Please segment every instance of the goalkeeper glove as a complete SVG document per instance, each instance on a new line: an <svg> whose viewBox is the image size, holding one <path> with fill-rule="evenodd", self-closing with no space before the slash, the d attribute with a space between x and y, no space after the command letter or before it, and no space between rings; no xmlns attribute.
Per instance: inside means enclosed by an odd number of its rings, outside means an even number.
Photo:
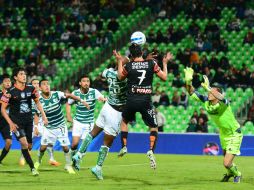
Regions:
<svg viewBox="0 0 254 190"><path fill-rule="evenodd" d="M186 67L188 68L184 69L185 77L185 81L187 85L191 85L193 77L193 74L194 72L192 68Z"/></svg>
<svg viewBox="0 0 254 190"><path fill-rule="evenodd" d="M212 90L211 89L209 81L207 76L205 75L203 75L204 81L205 82L201 83L201 85L204 89L208 91L208 92Z"/></svg>

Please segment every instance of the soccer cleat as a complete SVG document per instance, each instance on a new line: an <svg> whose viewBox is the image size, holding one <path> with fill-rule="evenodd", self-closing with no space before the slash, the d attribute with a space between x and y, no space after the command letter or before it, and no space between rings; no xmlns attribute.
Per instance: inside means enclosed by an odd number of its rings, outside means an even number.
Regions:
<svg viewBox="0 0 254 190"><path fill-rule="evenodd" d="M37 160L37 162L35 162L34 166L36 170L38 170L41 163L40 164Z"/></svg>
<svg viewBox="0 0 254 190"><path fill-rule="evenodd" d="M127 147L125 146L119 151L118 156L119 157L123 157L127 152Z"/></svg>
<svg viewBox="0 0 254 190"><path fill-rule="evenodd" d="M66 165L65 167L65 171L66 169L68 173L71 174L76 174L72 167L70 165Z"/></svg>
<svg viewBox="0 0 254 190"><path fill-rule="evenodd" d="M156 162L154 154L152 150L149 150L147 153L147 155L150 161L150 166L152 169L156 169Z"/></svg>
<svg viewBox="0 0 254 190"><path fill-rule="evenodd" d="M33 176L38 176L39 174L39 173L34 167L31 171Z"/></svg>
<svg viewBox="0 0 254 190"><path fill-rule="evenodd" d="M103 180L102 171L103 170L96 168L98 167L93 167L91 170L92 174L99 180Z"/></svg>
<svg viewBox="0 0 254 190"><path fill-rule="evenodd" d="M233 175L229 174L224 174L224 176L221 181L222 182L228 182L231 177L233 177Z"/></svg>
<svg viewBox="0 0 254 190"><path fill-rule="evenodd" d="M236 183L240 183L242 176L243 175L238 175L240 176L235 176L233 182Z"/></svg>
<svg viewBox="0 0 254 190"><path fill-rule="evenodd" d="M23 157L19 159L19 164L20 166L24 166L25 164L25 159Z"/></svg>
<svg viewBox="0 0 254 190"><path fill-rule="evenodd" d="M61 165L60 163L55 160L49 160L49 164L52 166L56 166L57 167Z"/></svg>
<svg viewBox="0 0 254 190"><path fill-rule="evenodd" d="M79 171L80 169L81 158L77 152L72 158L73 164L72 164L75 169Z"/></svg>

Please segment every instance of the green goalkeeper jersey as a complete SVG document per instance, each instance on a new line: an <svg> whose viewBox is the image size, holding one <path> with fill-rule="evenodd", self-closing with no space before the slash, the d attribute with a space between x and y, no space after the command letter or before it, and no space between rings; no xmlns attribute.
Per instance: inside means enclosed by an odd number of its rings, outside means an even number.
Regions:
<svg viewBox="0 0 254 190"><path fill-rule="evenodd" d="M110 69L105 69L102 74L103 77L106 78L109 86L109 95L107 100L110 105L117 106L125 105L127 97L126 98L127 88L127 79L120 81L117 76L117 71L112 68L108 68Z"/></svg>
<svg viewBox="0 0 254 190"><path fill-rule="evenodd" d="M227 99L220 101L217 104L213 105L210 103L207 96L203 96L196 91L190 96L193 98L203 103L206 110L212 121L213 120L219 128L220 130L220 135L224 136L228 136L234 134L240 127L240 125L235 118L230 105Z"/></svg>

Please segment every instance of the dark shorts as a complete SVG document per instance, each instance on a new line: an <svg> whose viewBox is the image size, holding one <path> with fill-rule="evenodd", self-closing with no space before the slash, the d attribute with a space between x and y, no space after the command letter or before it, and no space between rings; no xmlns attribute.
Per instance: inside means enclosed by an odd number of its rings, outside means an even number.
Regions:
<svg viewBox="0 0 254 190"><path fill-rule="evenodd" d="M0 132L3 138L3 139L7 140L5 139L12 139L12 131L11 133L10 128L8 124L9 123L4 122L0 122Z"/></svg>
<svg viewBox="0 0 254 190"><path fill-rule="evenodd" d="M17 124L19 128L18 127L17 132L14 133L17 139L18 140L23 137L26 137L28 143L31 144L32 144L32 140L33 124L31 123L27 123L29 124L24 125L26 124Z"/></svg>
<svg viewBox="0 0 254 190"><path fill-rule="evenodd" d="M135 120L135 116L136 112L140 112L141 115L143 120L146 125L152 128L157 128L157 122L154 108L151 101L146 101L136 100L134 101L128 100L123 110L122 116L125 122L129 122Z"/></svg>

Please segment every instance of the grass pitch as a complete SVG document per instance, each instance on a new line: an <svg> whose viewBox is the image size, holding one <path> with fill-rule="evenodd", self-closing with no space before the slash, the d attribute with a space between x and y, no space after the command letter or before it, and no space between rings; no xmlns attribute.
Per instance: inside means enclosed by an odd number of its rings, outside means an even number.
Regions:
<svg viewBox="0 0 254 190"><path fill-rule="evenodd" d="M63 164L58 167L49 166L47 153L45 153L42 164L39 170L41 176L35 177L31 176L30 170L27 165L23 167L18 165L18 160L20 155L20 151L11 151L4 161L2 166L0 166L0 189L9 190L7 189L40 190L74 190L83 189L81 190L98 189L104 190L121 189L164 190L235 190L245 190L254 189L254 161L253 157L238 157L235 161L243 175L243 181L239 184L233 184L232 182L224 183L219 182L226 170L222 166L222 156L198 156L176 155L156 155L157 163L157 169L154 171L150 168L148 160L145 154L128 154L122 158L117 158L117 154L113 153L109 154L105 162L103 169L104 181L97 181L90 171L90 168L96 164L97 157L97 153L87 153L83 161L81 170L74 175L70 175L64 171L64 157L62 152L55 152L55 158ZM34 162L36 159L36 151L32 153Z"/></svg>

